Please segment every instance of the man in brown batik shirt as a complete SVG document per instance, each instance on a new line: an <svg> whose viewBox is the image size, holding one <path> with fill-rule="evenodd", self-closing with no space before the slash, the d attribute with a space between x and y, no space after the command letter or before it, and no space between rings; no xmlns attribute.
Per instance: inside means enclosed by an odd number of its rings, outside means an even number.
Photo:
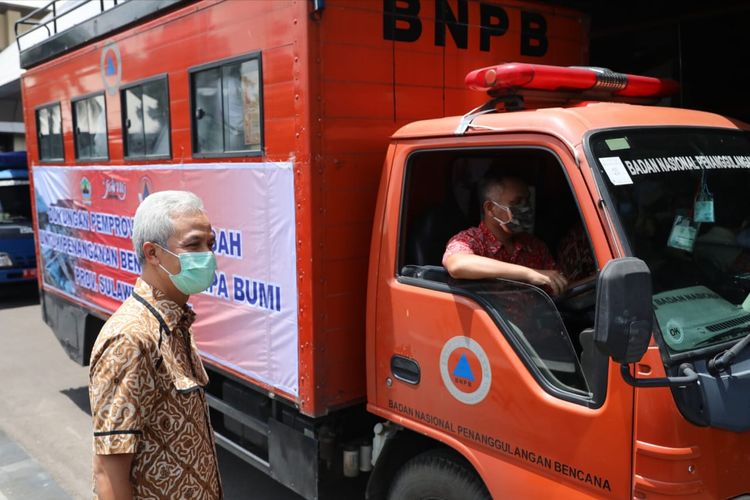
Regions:
<svg viewBox="0 0 750 500"><path fill-rule="evenodd" d="M209 381L193 341L190 327L196 316L186 303L190 295L206 289L212 282L215 269L215 259L212 250L214 238L200 199L190 192L166 191L152 194L141 203L135 215L133 234L134 248L143 267L132 294L105 324L93 348L90 369L90 392L94 437L94 497L102 499L138 498L169 499L216 499L222 496L213 434L203 388Z"/></svg>

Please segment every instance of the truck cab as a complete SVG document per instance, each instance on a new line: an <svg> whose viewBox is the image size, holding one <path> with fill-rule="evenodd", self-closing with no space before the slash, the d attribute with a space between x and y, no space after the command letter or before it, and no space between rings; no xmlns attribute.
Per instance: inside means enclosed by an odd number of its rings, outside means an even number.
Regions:
<svg viewBox="0 0 750 500"><path fill-rule="evenodd" d="M30 283L36 281L36 266L29 185L29 178L25 152L0 153L0 286L16 283Z"/></svg>
<svg viewBox="0 0 750 500"><path fill-rule="evenodd" d="M728 498L750 492L750 483L743 475L750 443L747 386L750 381L750 349L744 350L750 332L748 219L750 211L744 191L750 179L750 141L746 125L710 113L590 99L587 94L571 97L569 87L557 106L520 109L507 91L498 103L496 88L494 101L480 113L413 123L400 129L392 138L378 200L371 252L368 322L368 409L403 428L435 439L465 458L493 498L582 496ZM529 231L545 243L571 285L558 297L530 284L502 279L454 280L441 265L447 241L458 232L481 223L477 183L489 174L521 177L530 187L535 216ZM430 463L419 455L407 470ZM554 81L570 82L569 75L565 67ZM435 469L434 483L446 472Z"/></svg>

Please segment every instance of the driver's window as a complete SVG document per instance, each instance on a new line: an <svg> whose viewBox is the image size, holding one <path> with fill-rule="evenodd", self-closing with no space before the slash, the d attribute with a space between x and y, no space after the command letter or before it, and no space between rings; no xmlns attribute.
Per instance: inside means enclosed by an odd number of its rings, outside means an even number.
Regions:
<svg viewBox="0 0 750 500"><path fill-rule="evenodd" d="M408 163L399 247L399 274L410 282L431 281L430 285L473 297L489 311L533 374L550 392L595 404L601 403L605 391L607 359L593 347L596 265L589 237L558 157L543 149L504 149L433 151L412 154ZM566 286L561 288L516 279L516 284L502 276L469 278L453 273L447 259L455 253L469 253L534 269L561 277ZM510 237L500 232L511 220L513 228Z"/></svg>

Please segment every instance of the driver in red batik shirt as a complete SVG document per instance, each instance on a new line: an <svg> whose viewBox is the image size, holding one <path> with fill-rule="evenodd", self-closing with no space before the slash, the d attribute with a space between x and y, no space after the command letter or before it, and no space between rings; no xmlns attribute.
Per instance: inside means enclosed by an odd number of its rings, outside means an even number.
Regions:
<svg viewBox="0 0 750 500"><path fill-rule="evenodd" d="M533 221L533 209L530 204L530 192L527 184L521 178L507 176L485 179L479 195L482 200L482 220L479 226L462 231L449 239L442 262L451 277L461 279L502 278L529 283L547 289L558 296L567 288L568 282L560 272L546 245L528 231Z"/></svg>

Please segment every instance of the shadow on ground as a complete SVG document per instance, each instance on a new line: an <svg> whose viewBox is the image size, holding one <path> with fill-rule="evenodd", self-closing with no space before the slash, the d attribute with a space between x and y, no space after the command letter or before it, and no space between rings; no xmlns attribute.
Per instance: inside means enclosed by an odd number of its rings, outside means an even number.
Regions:
<svg viewBox="0 0 750 500"><path fill-rule="evenodd" d="M65 389L60 391L63 395L68 397L72 402L88 415L91 415L90 403L88 389L87 385L82 387Z"/></svg>
<svg viewBox="0 0 750 500"><path fill-rule="evenodd" d="M5 309L35 305L39 303L38 291L36 282L28 283L0 284L0 309Z"/></svg>

